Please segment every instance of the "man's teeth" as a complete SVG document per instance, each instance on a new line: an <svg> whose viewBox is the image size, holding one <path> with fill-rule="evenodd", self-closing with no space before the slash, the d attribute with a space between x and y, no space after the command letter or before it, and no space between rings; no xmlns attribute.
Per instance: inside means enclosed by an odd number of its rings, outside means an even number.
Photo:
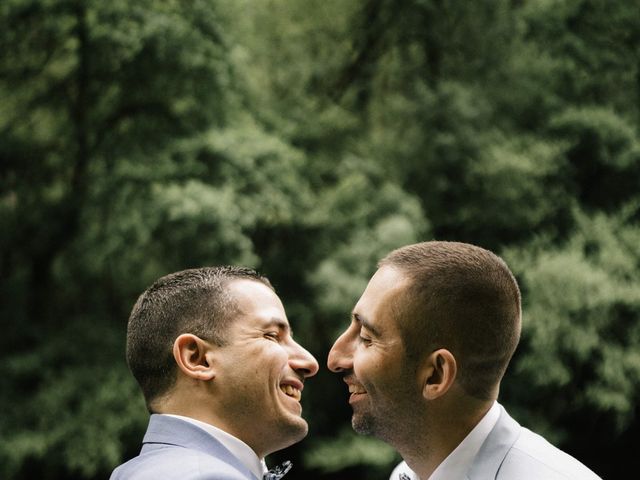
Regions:
<svg viewBox="0 0 640 480"><path fill-rule="evenodd" d="M298 389L290 385L280 385L281 390L288 396L289 396L299 401L301 398L301 391Z"/></svg>
<svg viewBox="0 0 640 480"><path fill-rule="evenodd" d="M349 393L354 394L354 393L359 394L366 393L366 390L362 387L357 385L349 384L348 387Z"/></svg>

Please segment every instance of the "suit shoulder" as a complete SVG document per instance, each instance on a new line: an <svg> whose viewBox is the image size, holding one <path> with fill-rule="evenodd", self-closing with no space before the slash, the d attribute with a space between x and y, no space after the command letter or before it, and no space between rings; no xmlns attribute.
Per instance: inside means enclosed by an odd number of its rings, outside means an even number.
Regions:
<svg viewBox="0 0 640 480"><path fill-rule="evenodd" d="M523 427L521 434L506 456L500 468L497 479L538 479L543 478L549 480L603 480L578 460L553 445L541 436Z"/></svg>
<svg viewBox="0 0 640 480"><path fill-rule="evenodd" d="M115 468L109 480L171 480L175 479L186 480L247 480L249 477L221 459L198 451L176 446L164 446L144 453Z"/></svg>

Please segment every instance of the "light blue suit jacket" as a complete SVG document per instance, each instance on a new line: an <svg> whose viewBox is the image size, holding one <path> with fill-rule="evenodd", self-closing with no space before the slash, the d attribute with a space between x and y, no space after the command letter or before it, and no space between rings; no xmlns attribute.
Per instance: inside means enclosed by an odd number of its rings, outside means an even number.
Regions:
<svg viewBox="0 0 640 480"><path fill-rule="evenodd" d="M577 460L551 444L541 436L521 426L500 405L500 415L496 424L487 437L475 458L464 480L602 480L597 475ZM413 479L419 478L403 463L394 470L391 479L395 480L399 479L399 473L403 472Z"/></svg>
<svg viewBox="0 0 640 480"><path fill-rule="evenodd" d="M258 480L229 450L208 433L194 425L177 418L160 415L151 415L148 428L143 440L143 445L139 455L116 468L109 480Z"/></svg>

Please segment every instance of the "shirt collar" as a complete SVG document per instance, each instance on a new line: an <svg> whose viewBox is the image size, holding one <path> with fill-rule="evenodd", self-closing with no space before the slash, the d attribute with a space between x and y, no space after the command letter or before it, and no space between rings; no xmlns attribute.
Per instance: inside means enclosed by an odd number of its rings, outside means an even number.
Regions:
<svg viewBox="0 0 640 480"><path fill-rule="evenodd" d="M429 478L428 480L441 480L464 479L474 459L482 445L497 422L500 415L499 403L495 402L486 414L464 439L445 459L436 469Z"/></svg>
<svg viewBox="0 0 640 480"><path fill-rule="evenodd" d="M236 437L212 425L186 416L170 414L163 414L172 417L177 418L190 423L204 430L216 439L247 467L257 478L261 479L267 470L265 461L257 456L255 452L245 443Z"/></svg>

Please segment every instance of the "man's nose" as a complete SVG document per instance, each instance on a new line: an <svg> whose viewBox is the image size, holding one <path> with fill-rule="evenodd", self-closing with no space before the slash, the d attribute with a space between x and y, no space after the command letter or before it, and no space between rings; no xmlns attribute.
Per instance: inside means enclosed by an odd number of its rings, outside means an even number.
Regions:
<svg viewBox="0 0 640 480"><path fill-rule="evenodd" d="M315 376L319 369L319 365L314 356L300 345L294 342L293 351L290 357L290 364L293 369L305 378Z"/></svg>
<svg viewBox="0 0 640 480"><path fill-rule="evenodd" d="M349 330L347 330L336 340L328 355L327 364L328 368L333 372L342 372L346 370L351 370L353 365L352 360L353 343L349 335Z"/></svg>

